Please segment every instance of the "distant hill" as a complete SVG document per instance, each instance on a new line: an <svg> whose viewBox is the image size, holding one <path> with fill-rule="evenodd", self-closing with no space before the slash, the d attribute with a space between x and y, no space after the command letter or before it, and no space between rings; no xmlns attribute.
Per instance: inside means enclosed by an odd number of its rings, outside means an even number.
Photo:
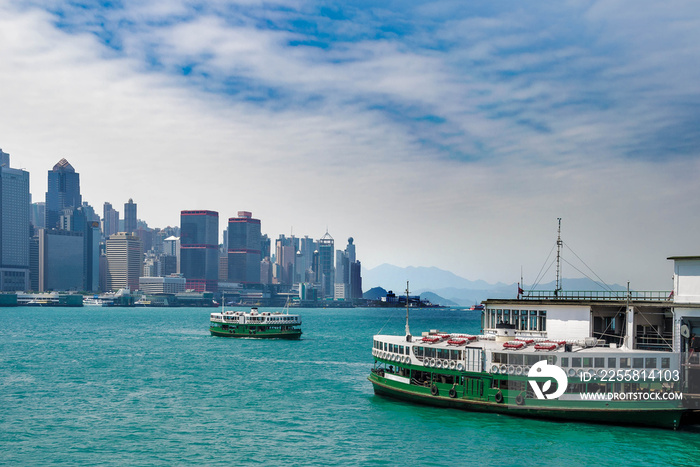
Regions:
<svg viewBox="0 0 700 467"><path fill-rule="evenodd" d="M383 290L385 295L387 290L391 290L398 295L405 293L406 281L410 281L411 295L418 295L427 298L426 294L435 294L437 298L428 298L433 303L449 306L471 306L489 298L517 298L517 283L507 284L502 283L490 284L481 280L471 281L458 276L453 273L434 267L411 267L403 268L387 264L384 264L375 268L363 271L363 283L375 287L371 290L379 289ZM571 279L563 278L562 287L566 290L596 291L606 289L596 282L586 278L577 278ZM555 281L538 285L534 290L555 290ZM607 285L614 290L624 290L627 288L617 284ZM524 288L526 292L533 288L526 284Z"/></svg>
<svg viewBox="0 0 700 467"><path fill-rule="evenodd" d="M388 291L381 287L375 287L363 293L363 299L374 300L378 300L382 297L386 297L387 292Z"/></svg>
<svg viewBox="0 0 700 467"><path fill-rule="evenodd" d="M459 306L459 304L453 301L444 298L432 292L424 292L420 294L421 300L427 300L431 303L435 305L448 306L448 307L455 306Z"/></svg>

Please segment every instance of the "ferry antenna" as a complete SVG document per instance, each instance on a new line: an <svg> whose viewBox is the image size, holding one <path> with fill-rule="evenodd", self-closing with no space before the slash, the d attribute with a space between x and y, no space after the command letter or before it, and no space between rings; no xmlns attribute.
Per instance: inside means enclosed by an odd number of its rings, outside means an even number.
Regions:
<svg viewBox="0 0 700 467"><path fill-rule="evenodd" d="M561 291L562 291L560 273L561 275L560 262L560 258L562 242L561 237L561 218L558 218L558 228L557 247L556 270L556 287L554 293L555 296L558 296Z"/></svg>
<svg viewBox="0 0 700 467"><path fill-rule="evenodd" d="M406 294L406 323L405 327L406 341L409 342L411 341L411 337L409 327L409 281L407 281Z"/></svg>

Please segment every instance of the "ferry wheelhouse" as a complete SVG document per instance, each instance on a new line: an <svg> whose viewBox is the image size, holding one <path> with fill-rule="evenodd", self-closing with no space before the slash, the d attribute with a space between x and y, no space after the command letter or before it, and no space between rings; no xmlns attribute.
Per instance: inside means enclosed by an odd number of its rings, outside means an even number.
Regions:
<svg viewBox="0 0 700 467"><path fill-rule="evenodd" d="M697 414L700 407L700 344L695 335L700 335L700 257L673 257L675 272L673 292L535 292L512 299L489 299L484 302L481 334L473 335L428 331L419 337L411 336L407 323L405 336L376 335L373 344L374 366L369 377L376 394L432 405L521 416L566 420L676 428Z"/></svg>
<svg viewBox="0 0 700 467"><path fill-rule="evenodd" d="M302 322L299 315L277 312L259 312L257 308L252 308L250 312L236 311L222 311L218 313L210 313L210 331L212 335L224 337L251 338L266 338L299 339L302 334L301 326Z"/></svg>

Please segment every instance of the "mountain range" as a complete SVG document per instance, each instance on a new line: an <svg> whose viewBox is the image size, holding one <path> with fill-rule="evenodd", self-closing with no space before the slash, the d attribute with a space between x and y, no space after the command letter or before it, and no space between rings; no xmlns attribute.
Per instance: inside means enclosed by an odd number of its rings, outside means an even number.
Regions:
<svg viewBox="0 0 700 467"><path fill-rule="evenodd" d="M493 285L482 280L472 281L461 277L451 272L434 267L400 267L388 264L383 264L374 268L362 271L363 289L368 290L376 287L380 287L388 291L392 291L398 295L405 294L406 282L409 281L411 295L419 295L433 303L448 306L470 306L489 298L517 298L517 283L507 284L499 282ZM604 290L599 283L587 278L575 278L571 279L563 278L562 285L565 290ZM537 285L536 290L555 290L555 281ZM614 290L625 290L625 287L615 284L606 286ZM531 288L526 286L527 291Z"/></svg>

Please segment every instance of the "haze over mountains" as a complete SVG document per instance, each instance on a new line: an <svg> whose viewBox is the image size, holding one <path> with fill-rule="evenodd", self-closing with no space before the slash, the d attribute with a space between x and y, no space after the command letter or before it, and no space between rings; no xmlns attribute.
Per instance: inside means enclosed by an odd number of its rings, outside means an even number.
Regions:
<svg viewBox="0 0 700 467"><path fill-rule="evenodd" d="M367 291L375 287L379 287L397 294L405 294L406 281L409 281L411 295L420 295L434 303L444 305L470 306L488 298L517 298L517 283L507 284L499 282L494 285L481 280L472 281L461 277L451 272L434 267L408 267L404 268L388 264L383 264L377 267L363 271L363 290ZM562 285L565 290L584 290L588 291L605 290L603 286L589 278L562 278ZM537 285L536 290L554 290L555 285L554 281ZM607 284L609 288L615 290L625 290L625 286ZM526 284L524 290L532 289L532 285Z"/></svg>

